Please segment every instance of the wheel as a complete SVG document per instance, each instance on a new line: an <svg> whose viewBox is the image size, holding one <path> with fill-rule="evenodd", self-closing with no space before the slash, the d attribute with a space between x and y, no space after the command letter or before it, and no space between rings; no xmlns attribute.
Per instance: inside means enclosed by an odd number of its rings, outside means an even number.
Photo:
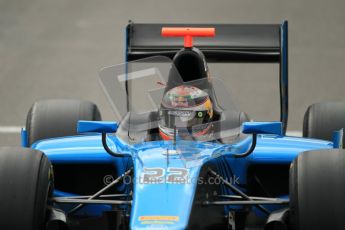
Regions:
<svg viewBox="0 0 345 230"><path fill-rule="evenodd" d="M35 102L27 114L26 127L29 147L38 140L56 137L72 136L77 134L77 120L101 120L101 116L97 106L93 103L86 101L67 99L57 99L53 100L46 100Z"/></svg>
<svg viewBox="0 0 345 230"><path fill-rule="evenodd" d="M0 150L0 221L0 229L5 230L43 230L44 228L47 215L47 199L53 188L53 174L51 164L45 155L41 152L36 150L16 147L1 147Z"/></svg>
<svg viewBox="0 0 345 230"><path fill-rule="evenodd" d="M333 132L342 129L340 128L345 128L345 103L341 102L327 102L323 103L319 103L309 106L306 112L304 117L303 130L303 136L306 137L321 139L328 140L332 140L332 136Z"/></svg>
<svg viewBox="0 0 345 230"><path fill-rule="evenodd" d="M290 169L290 217L292 229L297 230L306 230L310 229L317 230L322 230L327 229L338 230L345 229L345 150L334 149L332 150L321 150L304 152L299 155L293 162Z"/></svg>

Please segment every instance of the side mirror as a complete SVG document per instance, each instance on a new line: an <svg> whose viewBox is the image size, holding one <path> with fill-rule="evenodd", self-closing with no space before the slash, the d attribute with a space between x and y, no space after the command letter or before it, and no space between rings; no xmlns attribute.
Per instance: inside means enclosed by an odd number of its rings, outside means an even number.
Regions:
<svg viewBox="0 0 345 230"><path fill-rule="evenodd" d="M283 131L282 126L282 122L244 122L242 126L242 133L249 134L269 134L282 135Z"/></svg>
<svg viewBox="0 0 345 230"><path fill-rule="evenodd" d="M80 133L112 133L116 132L118 127L118 123L117 122L109 121L91 121L79 120L77 124L77 132Z"/></svg>
<svg viewBox="0 0 345 230"><path fill-rule="evenodd" d="M242 126L242 133L247 134L252 134L252 143L250 147L245 153L239 154L233 154L233 157L238 158L243 158L249 156L254 150L256 146L257 140L257 135L260 134L271 134L282 135L283 131L282 126L282 122L244 122Z"/></svg>
<svg viewBox="0 0 345 230"><path fill-rule="evenodd" d="M118 127L119 126L117 122L110 121L89 121L79 120L77 126L77 132L80 133L101 133L102 135L102 144L106 152L115 157L126 157L127 155L114 152L110 149L107 143L107 133L113 133L117 131Z"/></svg>

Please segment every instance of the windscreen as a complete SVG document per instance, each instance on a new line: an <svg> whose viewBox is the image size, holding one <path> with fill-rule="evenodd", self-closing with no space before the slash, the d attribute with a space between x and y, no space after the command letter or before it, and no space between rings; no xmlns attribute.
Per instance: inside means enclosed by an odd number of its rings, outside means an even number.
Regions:
<svg viewBox="0 0 345 230"><path fill-rule="evenodd" d="M174 142L183 141L215 142L230 143L237 142L242 138L240 130L241 124L248 119L244 114L236 110L232 102L230 95L222 82L216 78L211 79L207 78L184 82L170 59L166 57L156 56L101 69L100 76L101 84L120 122L119 128L116 135L127 143L133 144L145 142L166 140Z"/></svg>

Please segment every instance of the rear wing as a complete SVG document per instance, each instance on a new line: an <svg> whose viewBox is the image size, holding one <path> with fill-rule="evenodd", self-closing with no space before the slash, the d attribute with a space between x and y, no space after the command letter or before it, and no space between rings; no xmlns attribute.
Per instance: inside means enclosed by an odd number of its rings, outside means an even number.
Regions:
<svg viewBox="0 0 345 230"><path fill-rule="evenodd" d="M194 41L194 46L201 50L204 54L208 62L229 62L252 63L278 63L280 66L280 93L281 115L280 119L283 124L285 134L288 118L288 24L286 20L281 24L146 24L130 22L126 28L126 60L131 61L152 56L166 56L172 58L179 50L183 48L183 42L181 38L165 38L161 36L161 31L162 27L214 27L216 31L216 36L212 38L196 38Z"/></svg>

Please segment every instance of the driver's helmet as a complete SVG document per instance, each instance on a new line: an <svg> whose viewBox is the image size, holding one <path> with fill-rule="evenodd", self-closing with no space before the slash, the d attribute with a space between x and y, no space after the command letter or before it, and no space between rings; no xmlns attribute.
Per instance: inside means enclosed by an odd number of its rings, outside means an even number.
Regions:
<svg viewBox="0 0 345 230"><path fill-rule="evenodd" d="M174 139L175 129L179 138L183 139L196 138L208 134L211 128L211 121L213 117L213 106L209 96L205 91L193 86L183 85L172 88L166 92L163 98L159 112L160 119L159 120L159 133L163 140L170 140Z"/></svg>

